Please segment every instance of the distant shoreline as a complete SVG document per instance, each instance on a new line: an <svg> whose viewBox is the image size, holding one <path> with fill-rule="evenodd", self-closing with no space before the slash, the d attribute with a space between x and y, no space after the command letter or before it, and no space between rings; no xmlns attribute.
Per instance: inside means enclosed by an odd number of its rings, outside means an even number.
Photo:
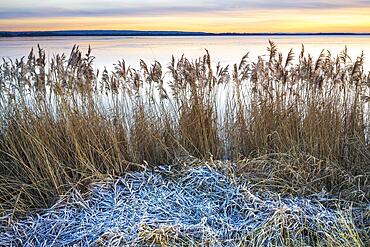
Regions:
<svg viewBox="0 0 370 247"><path fill-rule="evenodd" d="M72 31L9 31L0 31L0 37L36 37L59 36L339 36L337 35L346 36L366 36L370 35L370 33L326 33L322 32L312 33L284 33L286 32L276 33L220 33L198 32L169 31L146 31L124 30L74 30Z"/></svg>

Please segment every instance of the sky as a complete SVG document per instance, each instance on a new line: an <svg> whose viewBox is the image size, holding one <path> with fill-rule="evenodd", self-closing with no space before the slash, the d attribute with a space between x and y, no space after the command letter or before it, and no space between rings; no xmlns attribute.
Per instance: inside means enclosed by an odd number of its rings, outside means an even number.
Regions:
<svg viewBox="0 0 370 247"><path fill-rule="evenodd" d="M185 0L179 1L157 0L38 0L0 0L0 31L60 30L158 30L220 32L370 32L370 0L334 0L330 1L316 0L222 0Z"/></svg>

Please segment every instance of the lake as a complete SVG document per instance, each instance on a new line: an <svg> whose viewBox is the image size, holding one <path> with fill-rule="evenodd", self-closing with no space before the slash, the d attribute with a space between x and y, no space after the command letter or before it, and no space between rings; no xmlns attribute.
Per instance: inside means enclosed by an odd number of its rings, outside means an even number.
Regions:
<svg viewBox="0 0 370 247"><path fill-rule="evenodd" d="M138 68L140 59L152 64L154 60L161 62L164 66L168 64L172 55L179 57L183 54L190 58L194 59L204 54L205 49L209 49L213 63L220 62L224 65L239 62L245 53L250 52L250 58L255 59L260 55L267 54L268 39L272 40L277 44L280 51L286 56L291 47L295 50L296 55L300 54L301 44L304 44L306 51L317 57L322 49L329 49L333 55L338 54L347 45L349 53L353 58L361 54L362 49L365 54L365 70L370 70L370 35L356 36L342 35L302 36L277 36L185 36L167 37L163 36L153 37L128 37L106 36L91 37L86 36L76 37L20 37L0 38L0 58L18 58L28 55L30 49L38 44L45 49L48 58L57 53L69 53L74 44L79 45L85 51L90 44L92 48L92 53L96 58L96 67L101 68L106 67L110 69L117 60L124 59L130 65Z"/></svg>

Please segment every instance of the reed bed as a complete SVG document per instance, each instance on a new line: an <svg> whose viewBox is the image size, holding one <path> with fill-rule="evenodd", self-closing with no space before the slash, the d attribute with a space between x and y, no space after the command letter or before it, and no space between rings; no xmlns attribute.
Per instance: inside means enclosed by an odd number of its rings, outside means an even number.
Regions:
<svg viewBox="0 0 370 247"><path fill-rule="evenodd" d="M324 192L356 205L368 205L370 197L370 74L363 67L365 54L353 59L348 56L347 47L337 56L324 49L316 58L306 53L303 46L297 57L292 50L285 56L279 52L274 42L270 41L266 53L254 61L250 61L248 54L242 57L240 62L224 67L219 64L213 64L207 49L203 57L191 61L184 56L172 59L166 67L156 61L152 65L141 61L139 68L133 68L125 64L124 60L118 62L112 71L93 69L94 59L89 48L85 54L75 45L69 55L58 54L46 59L45 51L40 47L24 58L13 60L3 60L0 65L0 211L9 223L30 211L52 205L58 196L77 186L83 192L91 182L107 176L123 176L128 172L177 162L180 157L195 157L205 161L230 160L243 165L238 172L240 176L246 176L262 188L287 196L306 196Z"/></svg>

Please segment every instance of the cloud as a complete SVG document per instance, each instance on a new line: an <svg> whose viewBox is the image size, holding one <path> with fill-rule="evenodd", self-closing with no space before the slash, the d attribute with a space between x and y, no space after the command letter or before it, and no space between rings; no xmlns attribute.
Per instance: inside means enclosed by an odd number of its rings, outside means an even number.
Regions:
<svg viewBox="0 0 370 247"><path fill-rule="evenodd" d="M62 8L44 8L24 10L0 10L0 18L8 19L13 18L52 17L88 17L111 16L141 16L164 15L172 14L191 13L206 13L215 11L217 9L209 8L205 8L193 7L189 6L180 8L176 7L149 7L132 8L134 7L126 8L110 8L86 10L74 10Z"/></svg>
<svg viewBox="0 0 370 247"><path fill-rule="evenodd" d="M14 0L6 3L0 1L0 19L54 17L88 17L111 16L147 16L170 15L189 14L194 13L205 14L221 12L264 10L293 10L316 9L328 9L349 8L370 7L370 0L355 0L351 1L337 0L333 1L313 0L282 0L278 1L254 0L249 0L209 1L211 0L187 1L182 3L166 0L152 0L136 1L132 0L116 1L110 0L106 1L100 0L81 0L47 1L43 0L35 1L24 1Z"/></svg>
<svg viewBox="0 0 370 247"><path fill-rule="evenodd" d="M245 1L239 0L233 0L226 3L227 8L231 8L236 5L239 8L265 9L271 10L272 9L325 9L340 8L361 7L370 6L370 0L351 0L353 1L345 0L335 0L331 1L315 0L279 0L275 1L255 0L249 0Z"/></svg>

